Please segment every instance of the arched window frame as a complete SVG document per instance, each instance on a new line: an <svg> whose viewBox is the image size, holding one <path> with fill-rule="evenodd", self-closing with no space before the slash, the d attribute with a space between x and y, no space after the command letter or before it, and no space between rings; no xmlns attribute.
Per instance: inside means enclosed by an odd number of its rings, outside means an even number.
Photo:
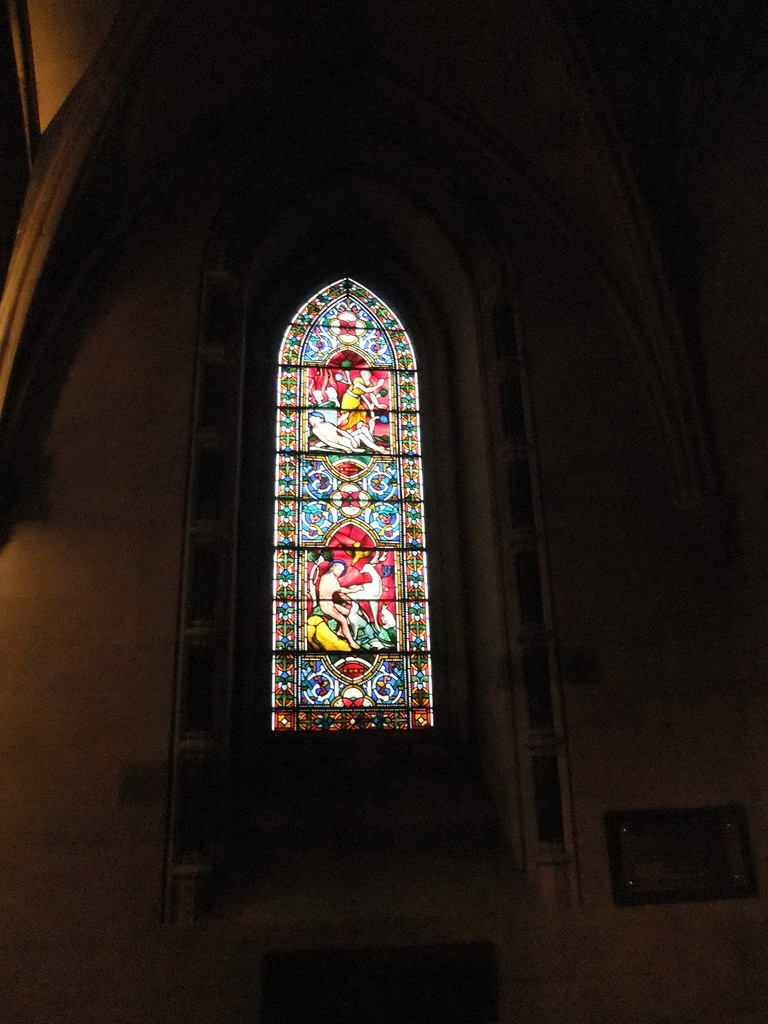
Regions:
<svg viewBox="0 0 768 1024"><path fill-rule="evenodd" d="M246 268L212 253L204 281L195 411L193 415L188 541L185 559L165 915L178 922L191 919L206 896L207 884L225 842L243 847L258 812L252 796L271 784L277 795L283 773L327 771L342 750L367 758L426 752L437 743L475 742L479 730L490 731L511 765L517 761L505 720L509 676L498 648L505 635L495 561L485 558L495 516L484 455L488 451L476 334L489 311L455 266L453 274L431 274L431 264L415 274L382 243L371 255L369 223L363 240L339 248L336 240L293 266L281 245ZM441 513L431 519L430 545L440 578L431 595L439 642L433 653L437 661L438 729L390 733L391 743L353 729L328 744L319 733L267 733L269 717L268 681L271 660L269 637L275 437L271 427L278 342L308 280L321 284L329 266L341 274L351 262L405 313L418 342L428 415L425 424L427 499ZM209 725L201 730L189 719L192 706L204 709ZM213 491L220 497L219 509L208 520L209 500ZM513 768L501 796L504 802L515 782ZM216 600L204 601L209 582L215 585ZM538 855L533 847L530 870L537 871Z"/></svg>

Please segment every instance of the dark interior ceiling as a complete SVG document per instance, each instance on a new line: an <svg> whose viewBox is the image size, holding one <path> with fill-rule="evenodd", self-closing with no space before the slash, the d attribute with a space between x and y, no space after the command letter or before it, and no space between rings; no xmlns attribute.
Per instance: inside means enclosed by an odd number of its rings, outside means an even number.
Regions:
<svg viewBox="0 0 768 1024"><path fill-rule="evenodd" d="M609 107L620 144L628 156L648 202L680 306L689 328L695 328L697 243L692 190L696 178L725 143L741 115L764 104L768 95L768 3L764 0L740 0L736 5L710 0L567 0L566 13L583 43L585 55Z"/></svg>
<svg viewBox="0 0 768 1024"><path fill-rule="evenodd" d="M736 5L713 0L557 0L570 29L581 40L586 66L607 104L620 144L630 161L649 206L674 289L690 332L695 334L697 243L692 188L697 176L725 143L741 113L764 103L768 96L768 0L740 0ZM0 222L0 265L4 269L13 237L15 220L26 179L12 56L6 13L0 26L0 100L4 114L4 131L14 135L4 146L4 181L14 192L13 201L4 203L5 221ZM67 25L92 20L97 11L104 34L117 0L87 0L59 12ZM38 51L47 39L41 26L34 59L45 67L45 53ZM78 35L74 26L61 42ZM81 55L84 69L89 54Z"/></svg>

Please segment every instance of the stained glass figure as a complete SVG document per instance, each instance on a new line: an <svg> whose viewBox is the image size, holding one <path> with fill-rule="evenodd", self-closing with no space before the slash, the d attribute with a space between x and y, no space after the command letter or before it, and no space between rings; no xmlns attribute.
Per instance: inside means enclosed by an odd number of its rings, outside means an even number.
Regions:
<svg viewBox="0 0 768 1024"><path fill-rule="evenodd" d="M425 541L416 372L412 346L399 320L372 292L350 279L343 279L322 290L302 307L288 327L279 355L274 583L273 729L280 731L371 729L420 729L432 725L432 710Z"/></svg>

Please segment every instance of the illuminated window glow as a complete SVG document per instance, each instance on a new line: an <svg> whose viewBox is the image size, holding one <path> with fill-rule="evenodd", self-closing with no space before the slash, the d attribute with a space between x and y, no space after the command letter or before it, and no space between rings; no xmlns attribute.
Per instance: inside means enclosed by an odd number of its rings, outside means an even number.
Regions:
<svg viewBox="0 0 768 1024"><path fill-rule="evenodd" d="M345 278L322 290L301 308L287 330L279 355L276 490L273 689L272 722L274 730L421 729L432 724L431 682L418 395L413 348L400 322L381 300L355 281Z"/></svg>

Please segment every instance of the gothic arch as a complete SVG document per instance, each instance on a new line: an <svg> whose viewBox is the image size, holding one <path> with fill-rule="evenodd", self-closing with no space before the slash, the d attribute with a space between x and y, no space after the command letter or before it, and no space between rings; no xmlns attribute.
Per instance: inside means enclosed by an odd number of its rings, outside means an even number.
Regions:
<svg viewBox="0 0 768 1024"><path fill-rule="evenodd" d="M631 352L668 462L671 493L682 506L717 516L718 486L714 457L688 365L686 343L660 269L660 261L635 190L591 106L574 61L567 60L568 44L561 35L558 42L572 87L581 95L588 128L607 173L609 218L619 226L619 236L611 241L568 210L569 198L523 153L471 126L460 112L446 110L373 66L366 73L366 87L351 106L346 98L336 113L357 122L362 137L391 151L378 170L396 166L395 180L418 192L418 173L433 175L440 164L448 171L442 178L474 205L474 214L505 248L515 248L521 210L528 210L524 233L533 229L555 246L564 243L591 266L615 311L620 336ZM270 96L259 119L227 114L225 129L188 141L167 166L140 170L144 177L129 183L104 177L123 110L124 92L137 88L141 80L131 62L136 61L155 17L154 8L146 4L142 12L128 4L104 52L69 103L32 182L0 312L0 388L3 394L2 439L6 459L11 459L20 410L29 376L36 373L37 350L51 343L77 293L114 238L147 203L147 196L165 190L176 176L218 147L237 163L245 150L258 146L279 180L281 159L297 160L293 141L302 135L302 119L312 119L319 108L333 120L335 104L325 85L311 82L296 92ZM77 230L81 259L74 282L56 254L72 246L71 229ZM315 159L321 179L332 166L331 153ZM125 187L132 198L125 204L109 196L113 187ZM379 112L380 134L366 124L367 110ZM119 46L124 80L116 72L111 48ZM258 98L240 96L236 104L249 111ZM102 237L87 239L88 223L98 223ZM590 182L596 196L603 188L597 180ZM441 216L451 218L448 206Z"/></svg>
<svg viewBox="0 0 768 1024"><path fill-rule="evenodd" d="M238 564L241 577L219 578L222 595L237 593L238 623L225 631L234 644L222 660L235 666L235 692L221 693L214 703L226 716L211 729L207 756L216 761L226 755L217 740L235 730L231 756L240 762L234 774L247 778L254 749L275 746L264 737L268 719L263 687L270 674L271 652L261 642L270 632L271 583L262 569L272 563L271 500L275 446L263 426L273 416L277 344L296 307L328 280L345 274L364 281L402 316L416 345L422 396L428 532L433 569L431 574L436 706L440 707L437 732L450 744L470 745L479 760L504 758L504 772L487 763L486 771L505 791L497 795L503 807L517 805L516 746L506 680L506 604L502 565L493 552L496 523L494 470L487 459L489 425L479 411L486 408L481 352L491 313L466 270L466 262L438 223L392 184L357 174L335 176L311 196L299 196L260 237L251 232L247 217L222 217L220 224L237 227L233 238L222 232L212 237L206 274L198 390L204 393L210 369L224 365L229 388L237 388L238 374L245 383L234 417L242 417L240 469L224 474L234 487L227 508L241 510L237 528L220 537L223 571ZM200 764L201 747L183 727L186 660L182 657L177 734L177 788L189 786L189 755ZM193 490L206 452L232 450L234 435L201 430L193 438ZM187 580L194 578L197 545L208 548L213 535L192 512ZM183 902L173 885L189 883L189 868L171 856L171 907ZM504 822L512 844L518 847L519 822L513 817ZM186 636L193 647L199 646L201 634L194 620ZM227 673L218 676L218 686L228 688ZM234 700L236 725L227 719Z"/></svg>
<svg viewBox="0 0 768 1024"><path fill-rule="evenodd" d="M204 271L201 358L237 385L228 427L244 425L244 449L254 453L254 466L247 474L239 457L220 470L228 491L227 530L200 521L190 500L190 539L187 580L203 579L197 597L218 587L220 601L210 614L223 617L236 591L235 561L250 544L256 557L265 532L246 537L235 510L258 500L266 461L248 430L272 404L271 355L283 324L312 289L346 273L363 280L401 311L421 348L431 415L425 443L438 455L428 491L440 504L436 541L445 584L436 588L438 611L437 693L446 692L447 726L468 742L478 736L500 807L511 809L520 803L505 634L512 616L494 543L498 486L487 456L492 429L485 401L484 360L494 345L494 313L501 301L515 306L515 276L525 269L529 254L565 245L589 266L617 314L617 338L631 353L665 453L673 494L711 498L714 478L696 404L690 397L685 352L675 328L675 318L620 179L606 204L617 216L627 257L618 259L615 241L566 212L567 198L525 154L469 125L468 117L435 102L390 74L366 73L364 90L350 80L337 100L325 82L278 95L221 119L200 137L185 136L169 165L132 168L135 177L124 183L104 172L119 163L126 106L115 82L101 94L105 80L91 75L61 126L61 134L32 191L4 301L5 367L20 355L4 426L7 450L13 452L26 390L94 266L107 261L111 244L163 193L196 176L197 199L223 196L211 235ZM176 784L186 794L176 807L191 807L203 821L213 779L209 767L227 759L231 737L229 670L236 653L231 645L216 671L216 719L209 728L188 730L178 718ZM238 453L241 435L220 433L215 425L195 436L192 482L201 480L204 460ZM185 653L204 676L207 604L192 610L196 642ZM170 857L176 881L211 866L203 859ZM509 809L504 824L522 862L519 814ZM356 148L350 160L339 159L339 140L352 123ZM304 141L321 111L327 131L308 151ZM535 592L536 550L530 547L522 567ZM74 277L64 271L68 250L80 231ZM240 607L263 616L259 592L240 600ZM257 665L260 653L247 650L239 665ZM234 638L231 622L221 617L215 625ZM512 351L515 318L503 344ZM122 210L117 193L123 184L129 196ZM597 179L580 183L598 191ZM193 842L208 842L199 829Z"/></svg>

